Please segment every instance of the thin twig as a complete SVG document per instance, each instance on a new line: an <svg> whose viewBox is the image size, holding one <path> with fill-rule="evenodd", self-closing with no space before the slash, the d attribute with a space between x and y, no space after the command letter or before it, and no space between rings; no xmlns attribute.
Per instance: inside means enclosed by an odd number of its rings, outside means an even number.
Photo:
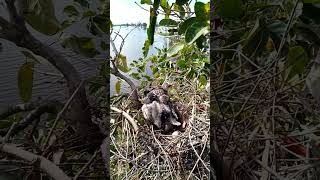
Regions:
<svg viewBox="0 0 320 180"><path fill-rule="evenodd" d="M140 131L139 130L138 126L134 119L127 113L126 112L115 107L111 106L110 109L114 111L122 114L129 122L133 127L135 131L136 132Z"/></svg>
<svg viewBox="0 0 320 180"><path fill-rule="evenodd" d="M43 146L42 150L44 150L46 147L53 133L53 132L57 125L59 120L60 120L60 119L64 114L66 110L67 110L73 99L81 87L83 85L84 81L81 81L77 88L65 104L61 111L58 113L54 122L47 137L46 138L44 143Z"/></svg>

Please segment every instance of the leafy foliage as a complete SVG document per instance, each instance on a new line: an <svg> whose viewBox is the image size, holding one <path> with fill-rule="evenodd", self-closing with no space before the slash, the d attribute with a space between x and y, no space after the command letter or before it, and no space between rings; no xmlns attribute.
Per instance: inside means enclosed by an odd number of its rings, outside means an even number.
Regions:
<svg viewBox="0 0 320 180"><path fill-rule="evenodd" d="M33 80L34 64L33 62L25 62L20 68L18 74L18 86L21 99L23 102L27 102L31 99L32 95Z"/></svg>

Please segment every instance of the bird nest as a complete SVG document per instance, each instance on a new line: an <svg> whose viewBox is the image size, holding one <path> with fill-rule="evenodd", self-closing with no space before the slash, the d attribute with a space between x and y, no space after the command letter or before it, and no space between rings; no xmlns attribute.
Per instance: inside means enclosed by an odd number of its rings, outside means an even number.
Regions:
<svg viewBox="0 0 320 180"><path fill-rule="evenodd" d="M134 131L129 121L118 113L111 115L113 121L111 135L111 173L113 178L121 179L125 178L132 179L152 179L156 178L175 179L209 179L209 136L210 120L207 112L209 108L208 95L203 88L200 90L194 87L190 88L191 84L185 85L176 90L179 95L182 102L189 107L188 125L184 131L175 131L171 134L164 134L159 130L155 130L153 126L149 126L145 122L141 111L129 113L137 122L139 127L138 132ZM194 89L194 93L189 91ZM121 109L126 109L122 107Z"/></svg>

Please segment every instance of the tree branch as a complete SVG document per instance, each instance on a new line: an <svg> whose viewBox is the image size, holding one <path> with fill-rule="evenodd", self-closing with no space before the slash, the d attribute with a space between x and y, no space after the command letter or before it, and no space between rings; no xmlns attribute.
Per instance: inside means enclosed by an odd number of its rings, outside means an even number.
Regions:
<svg viewBox="0 0 320 180"><path fill-rule="evenodd" d="M35 162L33 161L38 160L40 165L40 168L55 180L71 180L71 178L66 175L62 170L53 163L47 159L42 156L37 155L27 151L21 149L13 145L9 144L3 144L0 146L0 150L3 152L13 155L22 159L31 162Z"/></svg>
<svg viewBox="0 0 320 180"><path fill-rule="evenodd" d="M133 108L140 109L142 106L142 104L140 100L139 99L138 91L136 86L131 79L122 74L118 69L116 65L114 60L111 60L112 65L111 72L114 75L122 79L128 83L132 91L131 96L130 96L133 102L134 102L133 107ZM116 58L119 54L119 52L118 52L112 39L110 37L110 42L116 55Z"/></svg>
<svg viewBox="0 0 320 180"><path fill-rule="evenodd" d="M10 107L4 111L0 113L0 121L10 116L19 112L28 111L33 110L36 106L36 104L34 103L29 103L25 104L21 104L13 107Z"/></svg>
<svg viewBox="0 0 320 180"><path fill-rule="evenodd" d="M138 126L133 118L127 113L126 112L115 107L111 107L111 111L112 110L116 112L121 113L130 123L133 127L136 133L137 132L138 132L139 129Z"/></svg>
<svg viewBox="0 0 320 180"><path fill-rule="evenodd" d="M40 118L41 115L45 113L57 113L58 109L60 109L59 106L62 105L58 102L54 101L47 104L43 105L42 105L38 107L29 113L27 117L24 118L24 119L14 126L9 136L9 137L14 135L23 130L27 127L35 120L39 118Z"/></svg>
<svg viewBox="0 0 320 180"><path fill-rule="evenodd" d="M81 78L78 72L68 60L61 53L36 39L27 29L25 26L23 18L19 16L14 5L14 1L10 0L6 0L7 7L10 15L10 19L13 23L9 23L2 18L0 18L0 23L6 26L2 28L2 33L3 38L14 43L18 46L26 48L33 52L35 54L41 56L46 59L55 67L61 72L67 81L70 96L75 90L80 83L81 82ZM91 121L90 111L88 107L89 105L87 98L86 93L84 86L82 86L79 91L75 96L71 104L71 108L66 119L70 119L70 122L73 127L75 127L77 133L82 137L90 140L91 136L88 134L96 135L99 133L98 126ZM92 133L89 132L96 132Z"/></svg>

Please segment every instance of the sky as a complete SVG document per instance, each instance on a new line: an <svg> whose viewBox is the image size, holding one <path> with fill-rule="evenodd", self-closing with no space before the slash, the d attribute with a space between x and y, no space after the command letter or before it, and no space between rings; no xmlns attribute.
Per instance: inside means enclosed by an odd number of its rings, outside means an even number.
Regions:
<svg viewBox="0 0 320 180"><path fill-rule="evenodd" d="M110 14L111 20L113 24L132 23L137 23L139 22L144 23L149 23L149 11L144 10L136 4L134 3L136 2L144 8L148 10L150 9L150 5L142 5L140 4L140 0L110 0ZM193 12L193 8L195 1L195 0L193 0L191 4L191 8ZM199 2L203 2L205 3L210 1L208 0L197 0ZM174 0L169 0L169 4L170 4L176 1ZM158 21L165 17L163 16L159 16Z"/></svg>

